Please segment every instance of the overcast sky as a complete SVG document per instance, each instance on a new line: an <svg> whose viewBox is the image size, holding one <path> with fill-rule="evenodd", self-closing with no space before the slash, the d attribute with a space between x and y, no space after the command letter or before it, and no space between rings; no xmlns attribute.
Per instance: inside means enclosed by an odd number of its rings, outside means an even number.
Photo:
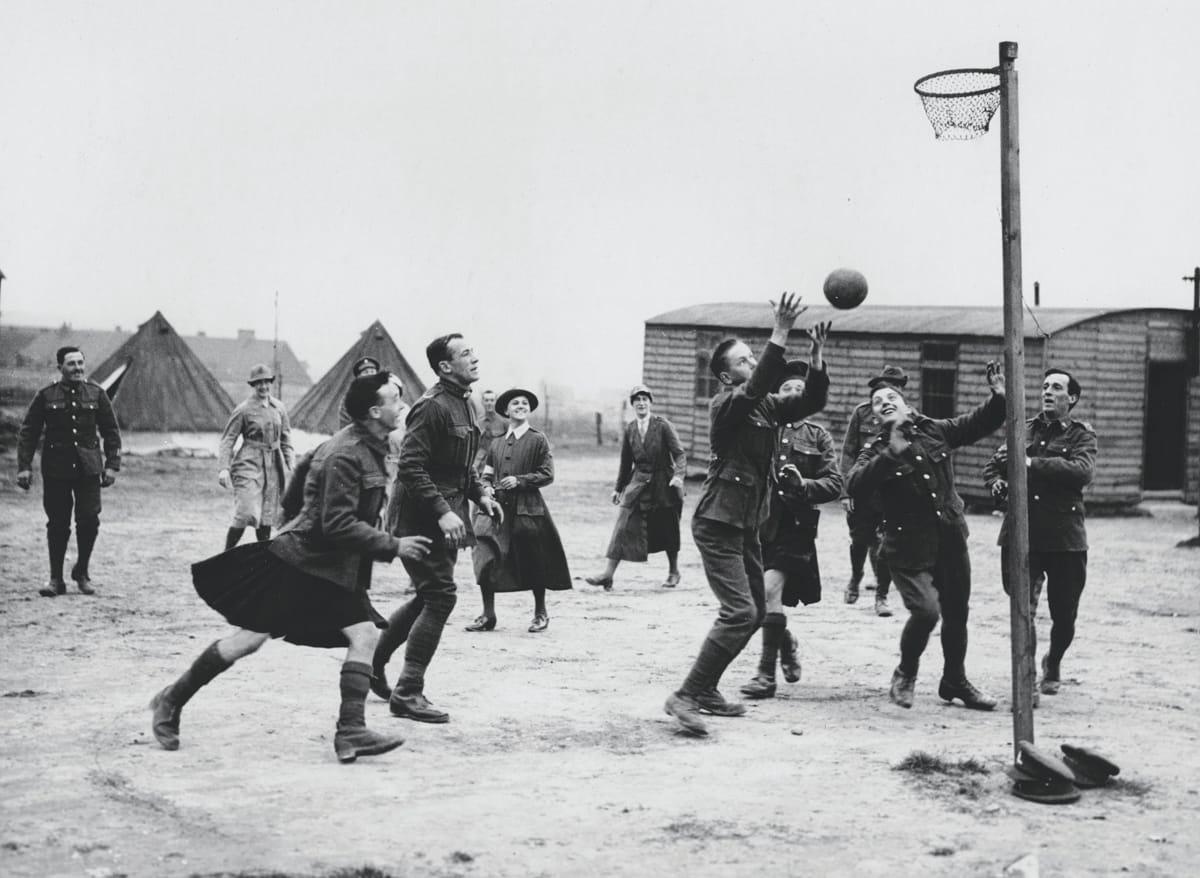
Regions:
<svg viewBox="0 0 1200 878"><path fill-rule="evenodd" d="M475 344L487 385L552 381L588 389L629 385L640 377L644 319L663 311L701 302L766 299L787 288L816 301L827 270L849 264L870 278L870 303L1000 305L999 133L966 143L936 142L911 84L923 74L950 67L995 67L999 40L1018 41L1025 282L1041 281L1043 305L1190 307L1190 289L1180 278L1200 261L1200 77L1197 3L1165 2L644 2L114 3L0 2L0 258L3 322L132 328L160 308L180 332L230 336L240 327L271 336L274 291L279 291L281 332L317 378L377 316L418 366L429 338L457 329Z"/></svg>

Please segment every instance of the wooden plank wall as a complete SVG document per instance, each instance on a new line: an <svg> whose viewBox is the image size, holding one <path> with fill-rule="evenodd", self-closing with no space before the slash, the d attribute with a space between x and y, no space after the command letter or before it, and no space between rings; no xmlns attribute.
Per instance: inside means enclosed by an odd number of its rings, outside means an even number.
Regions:
<svg viewBox="0 0 1200 878"><path fill-rule="evenodd" d="M1042 372L1051 365L1067 369L1080 379L1085 391L1074 415L1090 422L1098 432L1101 450L1095 482L1084 496L1096 504L1133 504L1141 499L1142 436L1149 332L1148 312L1117 314L1063 330L1047 343L1035 337L1026 340L1026 406L1030 417L1038 412ZM964 413L985 400L988 392L983 370L988 359L1002 359L1002 338L928 336L838 335L835 326L826 353L832 383L827 409L813 419L830 430L839 449L851 411L868 397L867 381L886 363L901 366L909 375L906 397L917 408L921 399L920 351L922 341L959 341L956 412ZM694 469L703 470L708 460L707 400L695 400L698 340L713 336L738 335L759 352L769 332L717 332L690 327L646 326L643 379L656 393L656 411L674 422ZM1003 440L1002 429L975 446L962 449L956 455L956 483L964 499L983 504L990 502L982 481L982 466ZM1191 380L1188 422L1188 471L1186 499L1195 503L1200 462L1200 380ZM1187 315L1153 311L1153 320L1169 319L1176 326L1156 341L1158 351L1174 350L1178 345L1170 337L1186 331ZM788 358L807 358L809 347L803 333L795 332L789 342Z"/></svg>

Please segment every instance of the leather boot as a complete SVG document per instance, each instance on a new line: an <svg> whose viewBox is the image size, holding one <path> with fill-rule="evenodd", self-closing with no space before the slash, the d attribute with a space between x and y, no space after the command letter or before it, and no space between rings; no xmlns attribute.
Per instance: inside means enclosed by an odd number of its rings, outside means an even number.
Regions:
<svg viewBox="0 0 1200 878"><path fill-rule="evenodd" d="M996 707L997 701L971 684L965 677L956 682L949 682L944 676L939 685L938 695L950 704L956 699L961 700L966 708L975 710L990 711Z"/></svg>
<svg viewBox="0 0 1200 878"><path fill-rule="evenodd" d="M182 674L176 682L166 687L154 696L149 706L153 712L152 731L157 741L165 750L178 750L180 743L179 738L181 709L199 689L232 665L221 657L215 641L195 660L189 669Z"/></svg>
<svg viewBox="0 0 1200 878"><path fill-rule="evenodd" d="M776 683L773 677L760 673L754 676L751 680L742 686L739 690L743 696L752 699L764 699L774 697L776 693Z"/></svg>
<svg viewBox="0 0 1200 878"><path fill-rule="evenodd" d="M904 708L909 709L913 706L916 675L905 674L898 666L894 672L892 677L889 695L892 702Z"/></svg>
<svg viewBox="0 0 1200 878"><path fill-rule="evenodd" d="M780 666L785 680L789 683L795 683L801 679L802 669L801 662L798 655L798 639L790 630L784 629L780 647Z"/></svg>

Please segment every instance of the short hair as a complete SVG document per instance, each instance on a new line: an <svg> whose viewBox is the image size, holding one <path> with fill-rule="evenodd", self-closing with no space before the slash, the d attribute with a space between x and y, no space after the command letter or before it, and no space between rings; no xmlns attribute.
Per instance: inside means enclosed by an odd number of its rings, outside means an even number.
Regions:
<svg viewBox="0 0 1200 878"><path fill-rule="evenodd" d="M435 374L440 375L438 364L443 361L449 361L452 356L449 349L450 341L463 338L462 333L451 333L434 339L426 348L427 361Z"/></svg>
<svg viewBox="0 0 1200 878"><path fill-rule="evenodd" d="M385 370L371 375L361 376L352 380L345 396L344 403L348 413L354 419L360 421L366 419L370 408L379 404L379 390L391 380L391 373Z"/></svg>
<svg viewBox="0 0 1200 878"><path fill-rule="evenodd" d="M81 350L78 346L68 345L57 348L56 355L56 359L59 366L63 365L66 356L70 353L77 352L82 354Z"/></svg>
<svg viewBox="0 0 1200 878"><path fill-rule="evenodd" d="M1054 374L1062 374L1066 376L1068 380L1068 395L1076 397L1076 402L1069 404L1072 409L1081 396L1081 386L1071 373L1064 369L1054 368L1049 368L1044 373L1044 378Z"/></svg>
<svg viewBox="0 0 1200 878"><path fill-rule="evenodd" d="M490 395L495 396L495 392L489 389L482 392L482 396Z"/></svg>
<svg viewBox="0 0 1200 878"><path fill-rule="evenodd" d="M714 348L710 358L709 365L710 370L715 377L720 379L721 373L727 371L727 366L726 357L730 348L739 342L739 339L732 337L723 340Z"/></svg>

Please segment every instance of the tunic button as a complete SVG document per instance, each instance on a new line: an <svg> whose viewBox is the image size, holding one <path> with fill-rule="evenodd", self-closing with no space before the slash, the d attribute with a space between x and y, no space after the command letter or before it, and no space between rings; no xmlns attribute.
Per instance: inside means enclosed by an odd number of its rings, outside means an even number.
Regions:
<svg viewBox="0 0 1200 878"><path fill-rule="evenodd" d="M903 475L902 474L902 472L900 471L896 471L896 475L899 476Z"/></svg>
<svg viewBox="0 0 1200 878"><path fill-rule="evenodd" d="M777 492L779 496L783 496L784 494L785 493L781 490L780 490Z"/></svg>
<svg viewBox="0 0 1200 878"><path fill-rule="evenodd" d="M1072 511L1076 511L1076 506L1073 505L1071 508Z"/></svg>
<svg viewBox="0 0 1200 878"><path fill-rule="evenodd" d="M1035 494L1033 499L1035 500L1039 500L1040 498L1040 496Z"/></svg>
<svg viewBox="0 0 1200 878"><path fill-rule="evenodd" d="M785 461L787 460L787 456L785 455L780 455L780 460L784 460Z"/></svg>
<svg viewBox="0 0 1200 878"><path fill-rule="evenodd" d="M931 492L930 496L935 499L937 495L936 492Z"/></svg>
<svg viewBox="0 0 1200 878"><path fill-rule="evenodd" d="M918 461L920 461L923 459L921 455L916 455L915 459Z"/></svg>
<svg viewBox="0 0 1200 878"><path fill-rule="evenodd" d="M923 477L924 479L928 480L931 478L930 474L924 474Z"/></svg>
<svg viewBox="0 0 1200 878"><path fill-rule="evenodd" d="M740 482L740 476L735 476L735 481Z"/></svg>
<svg viewBox="0 0 1200 878"><path fill-rule="evenodd" d="M787 444L789 443L789 439L785 438L781 440L783 444Z"/></svg>
<svg viewBox="0 0 1200 878"><path fill-rule="evenodd" d="M1046 444L1046 442L1041 440L1040 445L1045 446Z"/></svg>

